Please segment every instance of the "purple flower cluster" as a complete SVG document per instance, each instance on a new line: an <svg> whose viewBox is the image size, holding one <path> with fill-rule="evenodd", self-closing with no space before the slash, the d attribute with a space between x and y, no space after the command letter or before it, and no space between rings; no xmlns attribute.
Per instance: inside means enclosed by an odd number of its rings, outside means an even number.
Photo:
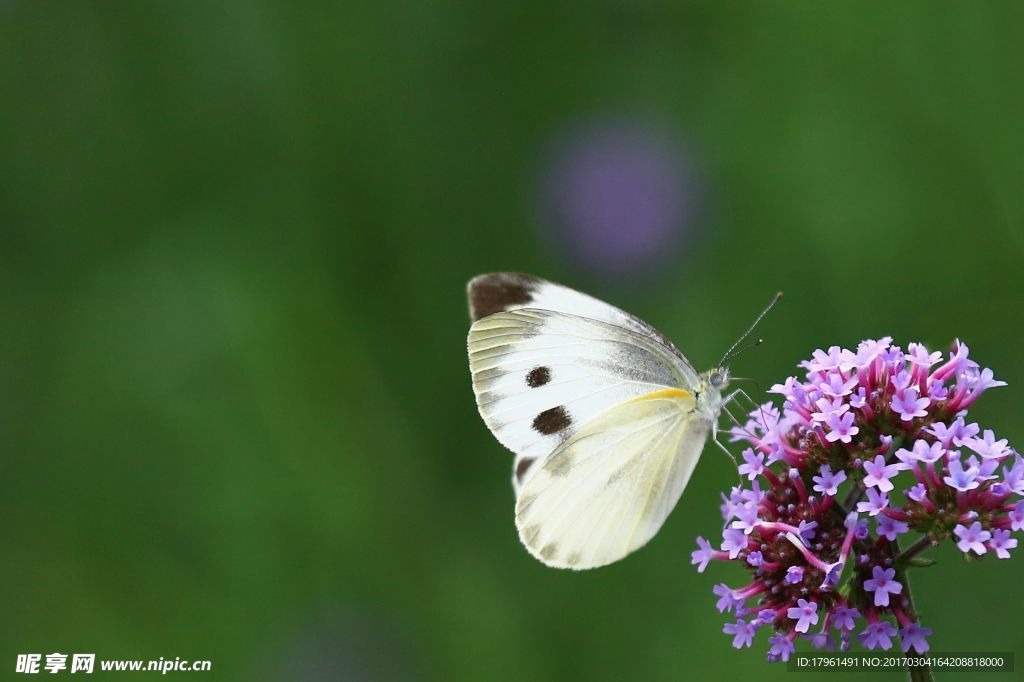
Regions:
<svg viewBox="0 0 1024 682"><path fill-rule="evenodd" d="M719 612L731 612L736 620L723 627L736 648L751 646L757 630L770 628L768 660L788 660L798 638L809 640L815 648L848 649L854 637L867 649L890 649L896 636L903 652L926 653L931 629L921 626L905 582L908 567L924 564L918 553L949 538L971 558L988 554L1007 559L1018 541L1010 535L1024 526L1024 485L1024 460L1006 441L968 421L968 409L987 388L1006 385L969 358L967 345L956 341L947 359L914 342L902 349L886 338L861 342L855 352L833 346L799 365L807 370L805 382L792 377L770 389L784 398L781 412L769 402L751 411L748 422L732 429L733 440L747 442L739 472L750 480L750 487L736 486L722 504L725 526L718 549L700 536L692 559L702 573L711 560L741 561L752 574L752 583L741 588L716 585ZM913 534L916 538L905 549L899 545Z"/></svg>

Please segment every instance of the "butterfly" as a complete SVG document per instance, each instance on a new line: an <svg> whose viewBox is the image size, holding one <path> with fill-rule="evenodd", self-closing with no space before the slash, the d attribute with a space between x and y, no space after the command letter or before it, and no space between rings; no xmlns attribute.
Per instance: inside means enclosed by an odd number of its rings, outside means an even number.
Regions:
<svg viewBox="0 0 1024 682"><path fill-rule="evenodd" d="M497 440L515 453L512 481L516 496L515 519L520 540L534 557L550 567L584 570L611 564L643 546L656 534L682 495L708 438L716 436L719 414L736 393L723 395L730 378L727 362L734 350L782 295L778 295L717 366L701 375L666 336L633 315L578 291L527 274L502 272L477 275L467 286L472 325L468 335L468 354L474 392L480 415Z"/></svg>

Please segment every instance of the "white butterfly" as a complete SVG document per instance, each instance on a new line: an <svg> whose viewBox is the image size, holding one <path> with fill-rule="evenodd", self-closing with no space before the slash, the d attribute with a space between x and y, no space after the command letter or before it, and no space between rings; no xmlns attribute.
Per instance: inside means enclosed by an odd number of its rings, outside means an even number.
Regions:
<svg viewBox="0 0 1024 682"><path fill-rule="evenodd" d="M577 291L523 273L486 273L467 284L472 324L467 341L474 390L481 417L498 440L516 454L512 481L517 493L516 523L520 539L534 557L554 568L588 569L610 564L643 546L657 533L685 489L709 434L716 435L718 416L731 396L722 397L729 380L728 353L719 366L701 375L669 340L647 323L621 310Z"/></svg>

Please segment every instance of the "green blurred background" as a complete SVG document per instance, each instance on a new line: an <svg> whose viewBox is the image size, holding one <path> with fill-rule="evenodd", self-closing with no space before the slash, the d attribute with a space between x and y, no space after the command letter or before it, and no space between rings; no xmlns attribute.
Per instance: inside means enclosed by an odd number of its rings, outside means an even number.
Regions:
<svg viewBox="0 0 1024 682"><path fill-rule="evenodd" d="M649 547L617 565L580 575L546 569L521 548L514 529L509 454L490 436L475 411L465 354L465 282L474 274L503 268L537 273L608 299L657 325L702 368L710 366L778 288L788 295L760 330L768 343L736 361L734 370L770 386L815 348L887 334L944 348L957 336L1010 387L989 393L974 411L983 424L1020 447L1024 268L1021 3L681 3L660 1L478 3L63 2L0 0L0 432L3 606L0 669L12 673L16 652L96 652L100 658L211 658L215 669L203 679L252 680L786 678L785 666L765 664L763 632L752 650L733 651L710 590L717 581L741 584L742 572L717 564L700 576L689 565L695 536L720 528L717 496L736 480L727 459L709 450L674 515ZM1024 651L1022 557L967 565L947 546L914 583L916 601L937 650ZM652 164L685 201L645 195L640 171L640 197L585 196L561 218L546 207L569 191L551 168L594 161L571 146L598 145L609 120L663 143L669 169ZM622 220L618 235L573 233L565 222L614 202L662 212L654 252L619 270L580 256L592 239L615 251L637 226ZM626 135L625 156L643 165L653 152Z"/></svg>

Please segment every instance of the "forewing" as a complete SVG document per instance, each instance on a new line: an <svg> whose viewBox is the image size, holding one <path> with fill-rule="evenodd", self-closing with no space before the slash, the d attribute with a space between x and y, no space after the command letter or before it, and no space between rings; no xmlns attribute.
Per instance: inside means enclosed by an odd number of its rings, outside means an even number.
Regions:
<svg viewBox="0 0 1024 682"><path fill-rule="evenodd" d="M509 272L497 272L480 275L472 279L467 287L471 318L474 322L492 314L527 308L560 312L599 321L637 333L650 338L666 348L675 358L690 385L696 384L697 372L681 352L662 334L653 327L637 317L602 301L567 287L528 274Z"/></svg>
<svg viewBox="0 0 1024 682"><path fill-rule="evenodd" d="M473 385L482 418L501 443L518 454L516 469L523 481L538 459L547 456L582 427L607 409L665 387L691 389L669 350L648 336L598 320L545 310L524 309L493 314L474 323L469 333L468 346Z"/></svg>
<svg viewBox="0 0 1024 682"><path fill-rule="evenodd" d="M622 558L645 544L660 528L681 495L695 467L710 428L710 420L695 408L695 400L688 391L662 390L614 407L584 426L554 452L525 481L517 498L516 521L521 541L535 557L547 565L558 568L587 569L606 565Z"/></svg>

